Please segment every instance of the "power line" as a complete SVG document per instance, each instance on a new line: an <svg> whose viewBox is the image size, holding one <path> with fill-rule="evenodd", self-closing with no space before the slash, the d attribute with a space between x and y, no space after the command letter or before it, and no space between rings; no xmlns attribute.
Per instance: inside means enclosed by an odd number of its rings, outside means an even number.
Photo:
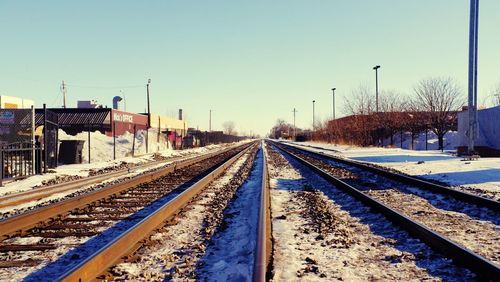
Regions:
<svg viewBox="0 0 500 282"><path fill-rule="evenodd" d="M139 88L143 88L146 86L142 85L138 85L122 86L93 86L83 85L65 84L68 86L79 88L84 88L103 89L124 89Z"/></svg>

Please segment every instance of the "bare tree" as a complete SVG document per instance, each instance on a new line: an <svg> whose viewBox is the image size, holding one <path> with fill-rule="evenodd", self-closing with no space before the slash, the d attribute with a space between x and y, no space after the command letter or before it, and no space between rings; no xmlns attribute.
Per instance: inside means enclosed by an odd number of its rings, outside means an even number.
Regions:
<svg viewBox="0 0 500 282"><path fill-rule="evenodd" d="M272 138L278 139L283 137L288 138L290 137L293 131L293 126L282 119L278 119L272 129L269 135Z"/></svg>
<svg viewBox="0 0 500 282"><path fill-rule="evenodd" d="M421 132L428 130L429 126L429 114L422 109L420 104L415 103L415 99L406 99L402 102L402 106L403 110L399 115L398 120L398 125L400 126L401 134L401 142L403 142L403 132L409 132L411 139L411 149L414 150L415 148L415 143L416 139Z"/></svg>
<svg viewBox="0 0 500 282"><path fill-rule="evenodd" d="M377 116L378 125L382 134L381 138L385 138L389 137L391 146L394 145L394 135L397 131L401 129L402 125L401 114L404 110L404 104L406 103L403 99L404 95L396 91L386 91L383 92L379 101L379 104L381 112Z"/></svg>
<svg viewBox="0 0 500 282"><path fill-rule="evenodd" d="M223 126L223 130L225 134L230 135L236 135L237 133L235 129L235 123L232 121L228 121L224 122L222 126Z"/></svg>
<svg viewBox="0 0 500 282"><path fill-rule="evenodd" d="M349 123L351 132L350 137L354 143L364 146L372 144L373 140L371 133L373 126L372 124L373 120L370 116L373 112L375 108L375 98L369 87L361 84L351 92L351 97L346 97L345 110L348 114L353 116Z"/></svg>
<svg viewBox="0 0 500 282"><path fill-rule="evenodd" d="M437 135L438 139L439 149L443 150L444 146L443 137L449 130L453 129L456 121L457 112L464 103L461 89L453 79L449 78L441 78L431 78L422 80L415 86L414 91L416 96L412 102L416 110L425 111L429 119L429 125L431 130Z"/></svg>
<svg viewBox="0 0 500 282"><path fill-rule="evenodd" d="M344 111L348 114L353 115L369 115L374 111L375 107L375 100L372 92L370 88L364 84L360 84L359 86L351 91L350 97L345 97L345 107Z"/></svg>

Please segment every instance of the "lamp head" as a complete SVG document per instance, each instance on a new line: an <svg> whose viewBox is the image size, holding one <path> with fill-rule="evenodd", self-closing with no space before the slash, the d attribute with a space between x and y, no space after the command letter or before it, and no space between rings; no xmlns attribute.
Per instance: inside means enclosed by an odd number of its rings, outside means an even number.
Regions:
<svg viewBox="0 0 500 282"><path fill-rule="evenodd" d="M375 70L376 70L380 68L380 65L376 65L376 66L372 68Z"/></svg>

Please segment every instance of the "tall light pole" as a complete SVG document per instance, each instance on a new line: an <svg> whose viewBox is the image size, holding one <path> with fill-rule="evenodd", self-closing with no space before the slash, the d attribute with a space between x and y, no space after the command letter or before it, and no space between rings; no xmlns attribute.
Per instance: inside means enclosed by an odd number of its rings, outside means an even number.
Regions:
<svg viewBox="0 0 500 282"><path fill-rule="evenodd" d="M149 139L148 135L149 129L151 126L151 121L150 104L150 96L149 89L151 81L151 79L148 79L147 88L147 101L148 119L148 126L146 130L146 153L148 153L148 147Z"/></svg>
<svg viewBox="0 0 500 282"><path fill-rule="evenodd" d="M212 111L210 108L209 113L209 132L211 132L211 115Z"/></svg>
<svg viewBox="0 0 500 282"><path fill-rule="evenodd" d="M469 38L469 45L468 90L468 114L469 118L468 137L468 153L473 155L474 151L475 141L477 134L477 71L478 25L479 0L470 0L470 15Z"/></svg>
<svg viewBox="0 0 500 282"><path fill-rule="evenodd" d="M294 135L293 138L294 136L293 140L296 141L296 113L297 111L294 107L293 112L293 124L294 128L293 133Z"/></svg>
<svg viewBox="0 0 500 282"><path fill-rule="evenodd" d="M336 88L332 88L331 91L332 89L332 119L335 120L335 92Z"/></svg>
<svg viewBox="0 0 500 282"><path fill-rule="evenodd" d="M376 65L376 66L372 68L375 70L376 76L376 110L377 114L379 110L378 104L379 106L378 99L378 70L380 67L380 65Z"/></svg>
<svg viewBox="0 0 500 282"><path fill-rule="evenodd" d="M312 107L313 113L312 117L313 123L313 132L315 129L315 100L313 100L312 103Z"/></svg>

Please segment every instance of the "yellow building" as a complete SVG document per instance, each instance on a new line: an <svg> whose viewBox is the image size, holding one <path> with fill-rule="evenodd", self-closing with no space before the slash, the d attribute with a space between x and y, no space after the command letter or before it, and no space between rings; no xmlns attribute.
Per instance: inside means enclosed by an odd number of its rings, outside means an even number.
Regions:
<svg viewBox="0 0 500 282"><path fill-rule="evenodd" d="M178 135L185 136L187 132L188 126L187 122L184 120L176 119L171 117L165 116L161 116L157 114L151 113L150 127L154 129L160 129L160 131L175 131Z"/></svg>
<svg viewBox="0 0 500 282"><path fill-rule="evenodd" d="M34 105L34 101L31 100L8 96L1 96L0 94L0 109L25 109L30 108Z"/></svg>

